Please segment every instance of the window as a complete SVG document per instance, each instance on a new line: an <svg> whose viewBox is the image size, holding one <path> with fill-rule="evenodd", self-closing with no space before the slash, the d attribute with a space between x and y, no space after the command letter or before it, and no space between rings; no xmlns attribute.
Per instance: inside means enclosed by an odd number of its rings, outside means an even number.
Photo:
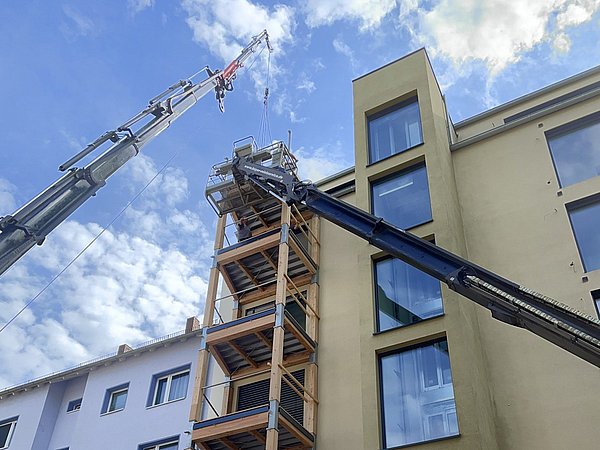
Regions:
<svg viewBox="0 0 600 450"><path fill-rule="evenodd" d="M69 402L67 406L67 412L71 412L78 411L80 410L82 402L82 398L78 398L80 399L76 399Z"/></svg>
<svg viewBox="0 0 600 450"><path fill-rule="evenodd" d="M592 298L598 315L600 318L600 290L596 290L591 293L592 294Z"/></svg>
<svg viewBox="0 0 600 450"><path fill-rule="evenodd" d="M380 377L381 400L383 411L383 447L388 448L458 435L458 426L449 359L446 339L381 356L379 361L380 365Z"/></svg>
<svg viewBox="0 0 600 450"><path fill-rule="evenodd" d="M376 287L377 331L382 331L419 322L425 319L441 315L443 311L440 282L436 279L425 273L396 258L389 257L374 262Z"/></svg>
<svg viewBox="0 0 600 450"><path fill-rule="evenodd" d="M586 200L572 207L568 207L571 222L584 268L585 272L590 272L594 270L600 269L600 235L597 231L597 225L600 220L600 200L597 198Z"/></svg>
<svg viewBox="0 0 600 450"><path fill-rule="evenodd" d="M190 365L186 365L169 371L154 375L152 379L149 402L147 406L152 406L167 403L185 398L187 394L187 389L189 382Z"/></svg>
<svg viewBox="0 0 600 450"><path fill-rule="evenodd" d="M6 449L9 447L11 440L13 434L16 426L18 417L14 417L0 421L0 449Z"/></svg>
<svg viewBox="0 0 600 450"><path fill-rule="evenodd" d="M138 445L138 450L178 450L179 446L179 437L177 436L167 438L142 444Z"/></svg>
<svg viewBox="0 0 600 450"><path fill-rule="evenodd" d="M423 143L419 107L417 97L409 100L370 117L368 122L369 144L369 157L370 163L374 163L385 158L402 152L422 143Z"/></svg>
<svg viewBox="0 0 600 450"><path fill-rule="evenodd" d="M585 180L600 175L600 112L579 120L562 126L546 133L546 136L561 187L568 186Z"/></svg>
<svg viewBox="0 0 600 450"><path fill-rule="evenodd" d="M426 169L424 164L372 183L372 209L374 214L401 228L407 229L426 222L432 220Z"/></svg>
<svg viewBox="0 0 600 450"><path fill-rule="evenodd" d="M128 392L129 383L125 383L111 388L107 390L105 396L102 408L102 414L119 411L125 408Z"/></svg>

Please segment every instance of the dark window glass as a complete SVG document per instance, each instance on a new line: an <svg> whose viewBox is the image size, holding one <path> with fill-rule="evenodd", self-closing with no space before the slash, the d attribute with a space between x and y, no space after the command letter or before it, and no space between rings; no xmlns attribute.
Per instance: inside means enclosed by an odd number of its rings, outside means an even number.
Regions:
<svg viewBox="0 0 600 450"><path fill-rule="evenodd" d="M67 408L67 412L78 411L81 407L82 402L82 398L78 398L80 399L73 400L69 402Z"/></svg>
<svg viewBox="0 0 600 450"><path fill-rule="evenodd" d="M370 164L395 154L400 153L417 145L423 143L418 102L416 98L396 106L392 110L387 110L371 117L368 122L369 134L369 150Z"/></svg>
<svg viewBox="0 0 600 450"><path fill-rule="evenodd" d="M376 292L376 300L378 316L377 332L393 328L419 322L425 319L443 314L440 282L434 278L396 258L387 258L375 262Z"/></svg>
<svg viewBox="0 0 600 450"><path fill-rule="evenodd" d="M15 429L17 421L17 417L12 417L14 418L7 419L0 421L0 449L4 449L9 447L11 439Z"/></svg>
<svg viewBox="0 0 600 450"><path fill-rule="evenodd" d="M600 290L596 290L591 293L592 294L592 298L594 302L598 316L600 317Z"/></svg>
<svg viewBox="0 0 600 450"><path fill-rule="evenodd" d="M442 341L386 355L380 357L381 391L383 410L383 425L384 447L388 448L403 445L411 444L458 434L458 427L448 352L447 341Z"/></svg>
<svg viewBox="0 0 600 450"><path fill-rule="evenodd" d="M189 364L172 370L156 374L152 378L147 406L152 406L186 398L190 375Z"/></svg>
<svg viewBox="0 0 600 450"><path fill-rule="evenodd" d="M546 133L548 144L550 148L561 187L568 186L596 176L600 175L600 118L595 115L591 117Z"/></svg>
<svg viewBox="0 0 600 450"><path fill-rule="evenodd" d="M372 208L374 214L401 228L407 229L426 222L432 219L427 178L426 167L422 165L372 183Z"/></svg>
<svg viewBox="0 0 600 450"><path fill-rule="evenodd" d="M177 436L149 443L142 444L138 446L138 450L177 450L179 447L179 440Z"/></svg>
<svg viewBox="0 0 600 450"><path fill-rule="evenodd" d="M598 231L598 223L600 223L600 200L593 203L588 203L574 208L570 208L569 214L573 229L585 271L590 272L594 270L600 269L600 234Z"/></svg>
<svg viewBox="0 0 600 450"><path fill-rule="evenodd" d="M129 383L126 383L119 385L106 390L105 396L102 407L101 412L103 414L111 412L119 411L125 408L128 393Z"/></svg>

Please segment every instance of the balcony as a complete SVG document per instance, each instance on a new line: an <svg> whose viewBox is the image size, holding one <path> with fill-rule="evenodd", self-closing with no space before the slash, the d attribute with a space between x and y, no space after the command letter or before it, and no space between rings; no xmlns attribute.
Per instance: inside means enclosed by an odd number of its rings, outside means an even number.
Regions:
<svg viewBox="0 0 600 450"><path fill-rule="evenodd" d="M266 429L268 425L269 406L264 405L196 423L193 427L192 440L198 447L204 450L229 450L233 449L256 450L264 450L266 442ZM281 407L279 407L278 416L278 449L311 449L314 444L314 436L305 429L289 414Z"/></svg>

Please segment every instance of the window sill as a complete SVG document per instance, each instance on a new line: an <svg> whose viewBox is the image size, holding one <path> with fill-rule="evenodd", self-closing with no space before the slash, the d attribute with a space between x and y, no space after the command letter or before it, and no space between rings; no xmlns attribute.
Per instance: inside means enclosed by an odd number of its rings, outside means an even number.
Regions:
<svg viewBox="0 0 600 450"><path fill-rule="evenodd" d="M440 318L445 316L444 312L441 313L441 314L424 319L418 322L398 326L379 331L376 331L372 333L373 336L377 336L383 334L397 330L411 327L422 324L429 321Z"/></svg>
<svg viewBox="0 0 600 450"><path fill-rule="evenodd" d="M172 400L157 404L153 405L146 406L146 409L151 409L156 408L161 406L178 402L187 399L185 398L188 396L173 400Z"/></svg>
<svg viewBox="0 0 600 450"><path fill-rule="evenodd" d="M457 434L428 440L407 444L402 445L393 447L384 447L380 450L392 450L408 448L421 445L428 444L435 442L443 441L448 440L460 438L462 434L458 433Z"/></svg>
<svg viewBox="0 0 600 450"><path fill-rule="evenodd" d="M408 152L414 149L424 145L424 142L420 143L408 148L401 151L385 157L376 161L372 162L370 162L365 166L368 168L376 165L384 161L386 161L392 158L397 156Z"/></svg>
<svg viewBox="0 0 600 450"><path fill-rule="evenodd" d="M115 413L123 411L126 408L121 408L114 410L105 412L100 415L101 417L104 416L110 415Z"/></svg>

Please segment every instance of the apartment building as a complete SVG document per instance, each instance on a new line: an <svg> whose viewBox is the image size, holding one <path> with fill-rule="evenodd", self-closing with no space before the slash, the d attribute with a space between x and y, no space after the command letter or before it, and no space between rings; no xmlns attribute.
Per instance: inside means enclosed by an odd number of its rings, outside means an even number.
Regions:
<svg viewBox="0 0 600 450"><path fill-rule="evenodd" d="M192 441L202 449L259 448L379 449L418 446L422 448L548 449L595 448L600 437L597 402L600 386L599 369L529 332L493 319L489 311L458 295L439 282L334 225L303 210L272 202L239 177L236 184L228 177L230 161L217 167L207 191L208 198L222 216L217 234L211 284L222 278L233 302L232 321L215 328L208 325L214 313L210 294L205 313L205 337L199 367L215 356L226 375L225 400L216 417L201 417L202 374L197 374ZM595 318L600 293L600 242L594 225L600 214L600 68L593 69L453 125L425 51L421 50L354 80L355 167L320 182L321 189L520 284L549 295ZM222 244L226 228L242 218L248 220L253 238L231 246ZM263 149L239 148L235 151L269 167L293 168ZM303 413L290 420L283 402L297 404L304 402ZM306 323L285 321L291 306Z"/></svg>
<svg viewBox="0 0 600 450"><path fill-rule="evenodd" d="M189 447L190 442L187 418L191 402L192 381L200 332L197 319L190 318L184 331L149 342L133 349L122 344L116 354L94 360L65 371L43 377L0 391L0 448L14 450L85 450L127 449L138 450L177 450Z"/></svg>
<svg viewBox="0 0 600 450"><path fill-rule="evenodd" d="M489 311L452 291L439 282L300 207L286 205L246 180L232 176L231 159L214 167L206 194L219 216L203 322L184 334L158 343L156 351L135 350L0 393L0 448L94 449L245 449L386 449L418 447L424 449L592 449L600 442L599 369L529 332L493 319ZM600 212L600 68L592 69L456 124L450 120L445 102L425 51L420 50L353 81L355 166L319 182L319 188L505 277L561 301L596 318L600 301L600 244L596 225ZM233 152L269 169L295 171L297 161L283 142L262 149L243 141ZM179 383L174 377L190 378L184 398ZM175 401L152 403L173 389ZM229 238L240 223L239 242Z"/></svg>

